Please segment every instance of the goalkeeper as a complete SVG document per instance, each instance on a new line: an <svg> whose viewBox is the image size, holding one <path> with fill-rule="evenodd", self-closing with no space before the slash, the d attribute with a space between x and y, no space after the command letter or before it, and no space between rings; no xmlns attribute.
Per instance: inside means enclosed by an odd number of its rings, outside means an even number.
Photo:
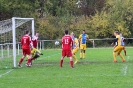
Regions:
<svg viewBox="0 0 133 88"><path fill-rule="evenodd" d="M37 59L39 57L41 56L39 55L43 55L38 49L34 48L32 48L31 51L32 57L31 61Z"/></svg>

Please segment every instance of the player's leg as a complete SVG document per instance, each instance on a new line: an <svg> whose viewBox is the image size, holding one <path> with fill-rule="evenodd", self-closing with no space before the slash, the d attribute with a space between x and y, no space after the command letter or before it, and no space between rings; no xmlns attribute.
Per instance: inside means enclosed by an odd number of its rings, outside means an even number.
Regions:
<svg viewBox="0 0 133 88"><path fill-rule="evenodd" d="M118 53L122 60L122 62L125 62L125 60L122 54L121 55L121 51L122 51L124 47L123 46L119 46L119 50Z"/></svg>
<svg viewBox="0 0 133 88"><path fill-rule="evenodd" d="M20 68L23 61L26 56L25 51L26 50L22 49L23 55L20 59L19 64L18 62L18 66L20 66Z"/></svg>
<svg viewBox="0 0 133 88"><path fill-rule="evenodd" d="M66 56L66 52L62 50L62 56L60 60L60 67L62 67L64 58Z"/></svg>
<svg viewBox="0 0 133 88"><path fill-rule="evenodd" d="M84 44L83 49L83 58L85 58L86 48L86 44Z"/></svg>
<svg viewBox="0 0 133 88"><path fill-rule="evenodd" d="M113 51L114 62L117 62L116 57L116 52L118 52L118 48L119 50L118 46L116 46Z"/></svg>
<svg viewBox="0 0 133 88"><path fill-rule="evenodd" d="M83 57L83 44L80 44L80 59L84 58Z"/></svg>
<svg viewBox="0 0 133 88"><path fill-rule="evenodd" d="M60 62L60 67L62 67L64 58L64 56L62 56Z"/></svg>
<svg viewBox="0 0 133 88"><path fill-rule="evenodd" d="M74 63L75 65L78 61L77 57L75 56L77 55L75 55L78 50L78 48L74 48L76 49L73 49L72 53L72 57L73 57L75 61Z"/></svg>
<svg viewBox="0 0 133 88"><path fill-rule="evenodd" d="M26 65L29 66L31 66L31 61L32 57L31 50L29 49L27 49L26 54L29 55Z"/></svg>
<svg viewBox="0 0 133 88"><path fill-rule="evenodd" d="M71 68L75 67L73 65L72 53L71 50L66 52L67 57L71 58L70 59L70 64Z"/></svg>
<svg viewBox="0 0 133 88"><path fill-rule="evenodd" d="M70 58L70 64L71 68L75 67L73 65L73 60L71 55Z"/></svg>
<svg viewBox="0 0 133 88"><path fill-rule="evenodd" d="M126 48L125 47L123 48L124 52L124 53L126 57Z"/></svg>

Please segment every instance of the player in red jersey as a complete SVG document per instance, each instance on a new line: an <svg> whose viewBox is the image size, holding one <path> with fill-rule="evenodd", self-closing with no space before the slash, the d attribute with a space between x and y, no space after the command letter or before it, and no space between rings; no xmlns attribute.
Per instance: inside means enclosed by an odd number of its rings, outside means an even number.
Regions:
<svg viewBox="0 0 133 88"><path fill-rule="evenodd" d="M25 33L25 35L21 38L21 42L23 55L18 64L18 66L22 67L21 66L21 64L26 56L26 55L30 56L28 58L28 60L26 64L27 66L31 66L31 60L32 56L31 52L31 48L33 48L31 41L31 37L29 36L30 32L30 31L27 30Z"/></svg>
<svg viewBox="0 0 133 88"><path fill-rule="evenodd" d="M69 57L70 59L70 65L73 69L73 62L72 55L72 51L71 50L73 45L73 41L71 37L68 33L68 30L65 30L65 34L62 38L62 56L60 62L60 67L62 67L63 61L65 56Z"/></svg>
<svg viewBox="0 0 133 88"><path fill-rule="evenodd" d="M39 33L36 33L36 35L32 37L32 41L34 49L35 48L37 48L38 40Z"/></svg>

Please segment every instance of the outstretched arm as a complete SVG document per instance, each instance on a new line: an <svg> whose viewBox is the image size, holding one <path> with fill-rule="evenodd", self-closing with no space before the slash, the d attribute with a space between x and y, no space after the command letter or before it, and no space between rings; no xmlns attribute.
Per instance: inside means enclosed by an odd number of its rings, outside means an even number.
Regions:
<svg viewBox="0 0 133 88"><path fill-rule="evenodd" d="M92 43L94 42L89 39L88 40L88 41Z"/></svg>

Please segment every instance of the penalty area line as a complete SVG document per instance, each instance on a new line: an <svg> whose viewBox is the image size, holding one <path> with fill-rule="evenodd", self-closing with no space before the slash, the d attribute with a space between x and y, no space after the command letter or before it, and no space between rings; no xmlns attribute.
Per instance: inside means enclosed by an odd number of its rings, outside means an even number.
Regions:
<svg viewBox="0 0 133 88"><path fill-rule="evenodd" d="M3 74L0 74L0 78L3 76L8 74L14 70L15 69L12 69L8 71Z"/></svg>

